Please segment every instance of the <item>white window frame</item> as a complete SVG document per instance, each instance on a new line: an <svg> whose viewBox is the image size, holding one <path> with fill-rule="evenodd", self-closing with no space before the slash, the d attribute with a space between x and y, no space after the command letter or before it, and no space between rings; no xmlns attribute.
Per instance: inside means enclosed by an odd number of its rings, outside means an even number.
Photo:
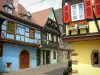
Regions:
<svg viewBox="0 0 100 75"><path fill-rule="evenodd" d="M84 8L84 3L79 3L71 5L71 15L72 21L82 20L85 19ZM82 4L83 11L82 15L83 13L83 17L81 19L80 17L79 4ZM73 9L73 6L76 6L76 9ZM76 16L77 18L75 20L73 16ZM76 11L76 15L72 15L75 13ZM73 12L74 12L74 13L73 14Z"/></svg>

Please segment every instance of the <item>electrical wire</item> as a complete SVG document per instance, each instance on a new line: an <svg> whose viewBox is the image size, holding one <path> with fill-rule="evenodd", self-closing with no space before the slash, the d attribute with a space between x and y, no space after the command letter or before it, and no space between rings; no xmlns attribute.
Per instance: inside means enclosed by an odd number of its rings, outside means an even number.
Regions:
<svg viewBox="0 0 100 75"><path fill-rule="evenodd" d="M31 4L27 6L24 7L27 8L34 5L42 2L46 0L41 0L41 1Z"/></svg>

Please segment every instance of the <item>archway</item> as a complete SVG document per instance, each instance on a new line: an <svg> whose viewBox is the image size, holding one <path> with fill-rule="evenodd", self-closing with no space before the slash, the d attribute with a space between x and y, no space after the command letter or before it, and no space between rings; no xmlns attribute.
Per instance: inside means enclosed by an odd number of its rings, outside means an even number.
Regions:
<svg viewBox="0 0 100 75"><path fill-rule="evenodd" d="M25 50L24 50L20 53L19 60L20 69L29 68L29 52Z"/></svg>

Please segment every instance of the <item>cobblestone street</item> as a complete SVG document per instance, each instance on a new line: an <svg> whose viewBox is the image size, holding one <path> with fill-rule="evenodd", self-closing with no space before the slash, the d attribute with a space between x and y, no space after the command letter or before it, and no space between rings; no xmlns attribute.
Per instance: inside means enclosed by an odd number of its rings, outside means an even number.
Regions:
<svg viewBox="0 0 100 75"><path fill-rule="evenodd" d="M9 73L9 75L63 75L64 67L65 69L67 67L67 63L58 63L56 64L52 64L41 66L34 68L30 68L22 70L16 71L12 73ZM7 73L7 75L8 75L8 74Z"/></svg>

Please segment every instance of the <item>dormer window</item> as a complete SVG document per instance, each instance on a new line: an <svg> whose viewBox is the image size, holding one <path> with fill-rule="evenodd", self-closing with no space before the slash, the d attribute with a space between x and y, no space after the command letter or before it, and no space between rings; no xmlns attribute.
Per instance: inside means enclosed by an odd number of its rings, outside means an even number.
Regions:
<svg viewBox="0 0 100 75"><path fill-rule="evenodd" d="M12 3L8 3L7 5L4 5L5 11L11 14L13 14L13 11L15 8Z"/></svg>
<svg viewBox="0 0 100 75"><path fill-rule="evenodd" d="M31 21L31 18L32 16L30 12L26 12L28 13L25 15L24 15L26 20Z"/></svg>

